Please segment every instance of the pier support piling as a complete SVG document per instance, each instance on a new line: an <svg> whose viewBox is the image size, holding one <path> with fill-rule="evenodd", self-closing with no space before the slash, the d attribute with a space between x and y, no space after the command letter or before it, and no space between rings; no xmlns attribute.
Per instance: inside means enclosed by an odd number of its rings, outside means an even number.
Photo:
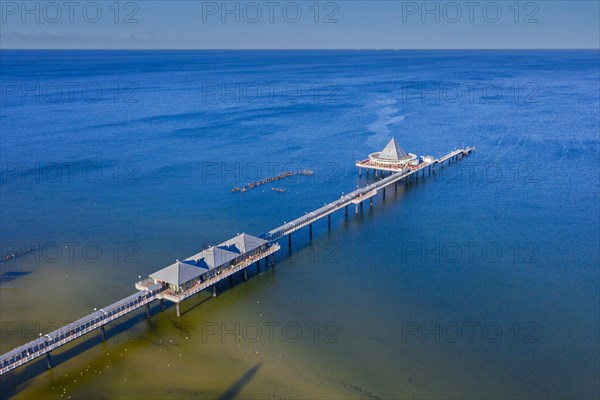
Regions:
<svg viewBox="0 0 600 400"><path fill-rule="evenodd" d="M355 214L358 215L359 210L359 206L357 203L355 206Z"/></svg>
<svg viewBox="0 0 600 400"><path fill-rule="evenodd" d="M362 168L359 167L359 177L363 176L362 175Z"/></svg>
<svg viewBox="0 0 600 400"><path fill-rule="evenodd" d="M371 209L373 205L372 196L369 200L369 206Z"/></svg>
<svg viewBox="0 0 600 400"><path fill-rule="evenodd" d="M328 227L332 226L331 225L331 214L329 214L328 217Z"/></svg>
<svg viewBox="0 0 600 400"><path fill-rule="evenodd" d="M217 291L216 284L213 284L212 287L212 297L216 297L217 295Z"/></svg>
<svg viewBox="0 0 600 400"><path fill-rule="evenodd" d="M47 367L48 369L52 369L53 365L52 364L52 360L50 352L47 352L46 355L46 361Z"/></svg>
<svg viewBox="0 0 600 400"><path fill-rule="evenodd" d="M312 224L313 223L309 224L309 239L311 239L312 241L313 235Z"/></svg>
<svg viewBox="0 0 600 400"><path fill-rule="evenodd" d="M101 338L103 342L106 341L106 333L104 325L103 324L100 328L101 336Z"/></svg>
<svg viewBox="0 0 600 400"><path fill-rule="evenodd" d="M398 183L397 180L394 184L395 188L395 192L397 192L397 187Z"/></svg>
<svg viewBox="0 0 600 400"><path fill-rule="evenodd" d="M164 298L162 298L159 300L160 308L161 311L165 310Z"/></svg>
<svg viewBox="0 0 600 400"><path fill-rule="evenodd" d="M247 268L244 268L243 273L244 282L245 281L249 280L248 279L248 275Z"/></svg>
<svg viewBox="0 0 600 400"><path fill-rule="evenodd" d="M146 303L145 307L146 313L146 317L149 318L151 317L150 310L150 304L148 303Z"/></svg>
<svg viewBox="0 0 600 400"><path fill-rule="evenodd" d="M260 273L260 260L257 260L256 266L257 270L257 273Z"/></svg>
<svg viewBox="0 0 600 400"><path fill-rule="evenodd" d="M181 315L180 308L180 304L178 301L176 304L176 313L177 317L180 317Z"/></svg>
<svg viewBox="0 0 600 400"><path fill-rule="evenodd" d="M288 246L291 250L292 243L292 239L291 232L288 236Z"/></svg>
<svg viewBox="0 0 600 400"><path fill-rule="evenodd" d="M385 199L386 193L386 189L387 188L383 187L383 199Z"/></svg>
<svg viewBox="0 0 600 400"><path fill-rule="evenodd" d="M345 206L344 216L347 217L348 217L348 205Z"/></svg>
<svg viewBox="0 0 600 400"><path fill-rule="evenodd" d="M275 256L273 253L271 256L271 262L272 260L271 265L273 269L275 266Z"/></svg>

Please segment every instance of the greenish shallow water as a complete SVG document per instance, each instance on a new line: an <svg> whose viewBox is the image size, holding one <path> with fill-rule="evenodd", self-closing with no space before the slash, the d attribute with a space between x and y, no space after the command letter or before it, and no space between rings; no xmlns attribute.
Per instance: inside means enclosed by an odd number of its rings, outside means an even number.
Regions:
<svg viewBox="0 0 600 400"><path fill-rule="evenodd" d="M11 244L41 245L40 252L0 264L1 352L134 292L133 282L179 258L195 253L206 243L218 243L240 232L259 234L374 180L374 176L358 178L353 162L383 147L392 135L409 151L436 156L464 144L477 146L477 153L435 174L377 199L358 216L335 214L329 230L325 220L315 225L312 243L306 230L294 234L291 256L283 239L275 270L265 270L245 283L237 276L233 287L223 283L215 299L205 293L182 304L184 315L177 319L173 306L147 320L141 310L112 326L104 344L97 333L53 353L55 368L48 372L42 359L1 378L1 398L336 398L504 399L593 398L598 396L599 235L598 194L598 55L593 52L298 52L269 53L151 52L127 53L3 52L3 81L90 80L108 88L117 76L139 85L138 103L9 101L2 106L2 161L34 169L26 178L3 170L0 215L3 253ZM303 88L318 82L336 85L335 103L317 102L310 94L298 101L222 102L217 98L202 102L201 85L203 81L299 83ZM535 102L525 103L506 96L492 103L481 97L454 102L404 98L401 83L407 81L451 83L474 80L504 87L529 81L538 85ZM316 175L277 182L287 193L273 193L270 186L235 195L229 190L246 182L257 164L262 177L297 166L316 170ZM96 183L80 178L35 181L35 161L48 166L74 161L99 168L105 173ZM103 254L94 262L81 250L92 242ZM113 179L114 164L134 177ZM222 175L221 162L245 172ZM76 242L73 260L64 246ZM63 250L52 263L54 244Z"/></svg>

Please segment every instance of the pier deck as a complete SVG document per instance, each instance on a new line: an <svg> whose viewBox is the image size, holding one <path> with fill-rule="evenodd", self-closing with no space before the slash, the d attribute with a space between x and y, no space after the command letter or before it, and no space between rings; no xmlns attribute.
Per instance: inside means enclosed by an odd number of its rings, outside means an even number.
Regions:
<svg viewBox="0 0 600 400"><path fill-rule="evenodd" d="M375 196L378 193L377 190L372 190L371 192L365 193L361 195L360 195L352 200L351 199L351 203L356 204L354 205L359 204L363 201Z"/></svg>
<svg viewBox="0 0 600 400"><path fill-rule="evenodd" d="M14 349L0 356L0 376L45 354L49 369L52 365L50 355L51 351L96 329L100 329L104 340L105 336L104 327L107 323L117 319L143 306L147 306L147 313L149 317L149 303L157 299L161 300L166 299L176 303L179 317L179 302L212 286L214 291L216 283L248 267L253 263L270 256L280 249L277 240L304 227L309 226L313 223L335 212L354 204L358 213L359 204L381 192L385 195L386 187L408 178L433 167L435 172L435 165L470 154L475 148L468 147L464 149L458 149L430 162L423 162L417 165L394 169L370 165L366 165L362 162L357 162L356 166L393 172L390 175L364 187L342 196L338 199L303 216L280 226L261 236L271 244L268 248L220 271L219 274L186 290L177 293L159 284L155 284L153 279L146 279L135 284L138 292L74 322Z"/></svg>
<svg viewBox="0 0 600 400"><path fill-rule="evenodd" d="M108 323L145 305L154 300L158 289L155 285L154 287L138 292L74 322L62 327L39 338L14 349L0 357L0 374L3 374L43 355L98 328L102 328ZM48 356L48 366L51 367L51 361Z"/></svg>

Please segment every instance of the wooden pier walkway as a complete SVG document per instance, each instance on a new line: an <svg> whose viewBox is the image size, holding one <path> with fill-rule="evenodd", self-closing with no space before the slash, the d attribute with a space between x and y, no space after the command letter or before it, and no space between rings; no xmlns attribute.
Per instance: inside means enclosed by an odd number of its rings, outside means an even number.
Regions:
<svg viewBox="0 0 600 400"><path fill-rule="evenodd" d="M390 175L364 187L342 196L338 199L303 216L276 228L260 236L272 243L268 249L220 271L219 274L184 291L176 293L150 279L143 280L135 285L139 291L98 311L16 348L0 356L0 376L45 354L48 368L52 367L50 352L96 329L100 329L102 340L106 338L104 325L146 305L146 313L150 318L150 303L155 300L160 300L162 309L164 299L175 302L178 316L180 315L179 302L212 286L214 296L217 283L237 272L243 271L247 280L247 268L252 264L266 258L268 267L268 258L281 248L275 241L287 235L291 245L291 233L309 225L309 234L312 239L312 223L328 216L328 223L331 223L330 215L342 209L348 214L348 206L355 204L357 214L360 205L368 198L372 205L372 198L382 191L384 198L387 187L414 176L418 177L419 172L424 173L426 169L435 171L435 166L470 153L475 149L468 147L453 151L438 159L413 166L409 166L398 172L390 172Z"/></svg>
<svg viewBox="0 0 600 400"><path fill-rule="evenodd" d="M105 340L105 333L104 326L108 323L149 303L154 300L160 286L156 287L138 292L74 322L62 327L39 338L16 348L7 353L3 354L0 358L0 375L35 359L45 354L49 369L53 366L49 352L96 329L100 328L102 337Z"/></svg>
<svg viewBox="0 0 600 400"><path fill-rule="evenodd" d="M428 168L435 168L435 165L442 164L447 161L470 153L474 148L469 148L456 150L440 158L428 163L424 162L415 166L409 166L399 172L390 173L391 175L367 186L356 190L343 196L339 199L308 213L304 216L280 226L268 232L264 239L273 241L290 234L319 220L331 214L344 208L347 216L347 207L351 204L356 205L356 212L358 212L358 207L361 202L372 197L380 191L385 195L385 189L389 186L424 171ZM382 168L383 171L388 169Z"/></svg>
<svg viewBox="0 0 600 400"><path fill-rule="evenodd" d="M475 147L468 147L465 149L458 149L452 152L451 152L440 158L435 160L435 163L439 163L440 164L450 159L463 155L467 155L471 152L475 150Z"/></svg>

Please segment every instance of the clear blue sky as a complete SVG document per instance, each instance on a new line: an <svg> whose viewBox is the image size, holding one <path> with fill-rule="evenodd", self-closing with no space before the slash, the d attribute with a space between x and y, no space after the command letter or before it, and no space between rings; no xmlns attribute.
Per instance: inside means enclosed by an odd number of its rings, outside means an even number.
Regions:
<svg viewBox="0 0 600 400"><path fill-rule="evenodd" d="M29 1L1 1L0 48L46 48L183 49L319 49L326 48L357 49L524 48L600 48L600 1L556 1L552 0L532 1L364 1L228 1L121 1L115 9L115 1Z"/></svg>

